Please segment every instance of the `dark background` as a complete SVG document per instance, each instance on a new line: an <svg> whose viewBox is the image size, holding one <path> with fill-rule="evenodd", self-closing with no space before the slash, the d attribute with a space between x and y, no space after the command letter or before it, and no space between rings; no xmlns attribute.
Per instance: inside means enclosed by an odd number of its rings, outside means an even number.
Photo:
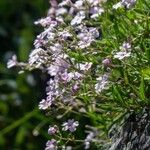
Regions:
<svg viewBox="0 0 150 150"><path fill-rule="evenodd" d="M46 16L47 11L49 7L48 0L0 0L0 149L11 150L21 150L25 149L32 150L44 149L45 143L47 140L47 127L49 123L50 119L44 118L44 113L40 112L37 107L39 102L44 94L44 90L45 86L44 82L46 79L39 71L29 72L22 74L18 74L19 69L15 68L11 69L7 69L7 61L13 54L17 55L19 61L27 61L29 53L33 48L33 42L37 34L39 34L43 29L34 25L34 21L42 17ZM37 133L40 132L40 134Z"/></svg>

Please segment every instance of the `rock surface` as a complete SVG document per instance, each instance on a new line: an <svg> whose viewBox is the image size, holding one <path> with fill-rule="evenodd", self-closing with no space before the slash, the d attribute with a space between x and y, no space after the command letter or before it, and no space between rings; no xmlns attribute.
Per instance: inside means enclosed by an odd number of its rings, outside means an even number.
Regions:
<svg viewBox="0 0 150 150"><path fill-rule="evenodd" d="M146 109L144 109L142 113L138 113L136 114L134 113L130 114L128 118L126 119L125 120L121 128L116 130L118 130L118 133L113 135L111 138L113 142L109 149L110 150L150 150L150 110Z"/></svg>

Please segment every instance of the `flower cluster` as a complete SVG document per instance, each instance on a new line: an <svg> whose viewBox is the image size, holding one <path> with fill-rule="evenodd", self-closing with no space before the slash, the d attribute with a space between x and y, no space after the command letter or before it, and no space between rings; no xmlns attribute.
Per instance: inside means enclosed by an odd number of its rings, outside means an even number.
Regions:
<svg viewBox="0 0 150 150"><path fill-rule="evenodd" d="M105 10L107 2L106 0L64 0L59 3L55 0L50 1L51 6L46 17L35 22L36 25L41 25L45 30L37 36L34 42L34 48L30 54L29 57L28 63L24 64L18 62L16 56L13 56L8 62L8 68L16 66L20 66L25 69L40 69L47 74L49 78L47 82L46 91L46 97L39 102L39 109L48 112L57 111L56 116L57 119L64 120L59 124L51 124L48 130L48 135L53 138L46 143L46 150L66 149L68 150L73 148L69 145L65 145L62 143L81 142L85 149L90 149L90 144L101 140L94 140L100 138L99 132L89 132L85 139L80 140L75 138L74 132L79 132L80 124L85 124L81 121L80 114L85 119L93 120L93 125L96 125L98 129L107 131L112 121L112 115L117 116L119 113L111 113L114 109L120 111L120 105L123 105L123 108L127 106L127 103L133 107L133 99L128 96L138 90L133 90L131 85L128 85L127 90L125 86L132 80L137 84L139 80L139 73L136 78L127 79L131 77L128 73L132 72L132 68L125 70L128 66L126 62L130 61L133 65L137 65L140 58L133 60L130 58L135 58L137 54L134 54L134 43L136 43L137 38L128 37L128 33L124 32L125 28L122 24L115 24L119 20L129 22L129 16L125 18L127 21L122 19L119 10L113 10L122 7L126 11L134 6L137 0L122 0L114 5L111 1L111 8L108 4L109 10ZM125 37L122 39L119 38L117 32L120 32L120 37ZM145 30L141 30L136 35L142 35L141 32ZM117 19L113 16L113 12L117 15ZM104 30L106 30L107 35L103 34ZM101 124L105 119L106 123ZM130 24L134 23L133 19ZM67 119L71 117L75 119ZM141 97L144 97L142 92ZM118 30L116 33L116 27ZM124 92L126 89L126 95ZM145 58L144 56L141 60Z"/></svg>

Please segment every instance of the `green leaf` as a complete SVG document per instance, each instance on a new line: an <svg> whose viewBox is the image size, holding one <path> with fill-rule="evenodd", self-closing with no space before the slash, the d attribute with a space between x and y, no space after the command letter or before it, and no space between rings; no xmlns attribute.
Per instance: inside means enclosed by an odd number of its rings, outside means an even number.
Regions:
<svg viewBox="0 0 150 150"><path fill-rule="evenodd" d="M124 104L124 103L123 99L119 90L119 87L117 86L113 86L113 96L116 101L117 99L117 102L121 103L119 104Z"/></svg>
<svg viewBox="0 0 150 150"><path fill-rule="evenodd" d="M24 126L23 126L21 127L20 127L16 136L16 140L14 141L16 141L16 145L19 145L24 142L24 141L26 134L26 130Z"/></svg>
<svg viewBox="0 0 150 150"><path fill-rule="evenodd" d="M144 86L145 82L144 84L144 78L142 76L140 85L139 90L141 99L144 100L146 99L145 94L145 84Z"/></svg>
<svg viewBox="0 0 150 150"><path fill-rule="evenodd" d="M142 70L142 75L145 80L150 80L150 68L147 68Z"/></svg>

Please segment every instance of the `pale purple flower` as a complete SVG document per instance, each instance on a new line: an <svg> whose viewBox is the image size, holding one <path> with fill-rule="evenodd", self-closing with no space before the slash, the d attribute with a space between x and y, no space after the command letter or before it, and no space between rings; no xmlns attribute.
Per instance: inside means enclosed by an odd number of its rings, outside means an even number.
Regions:
<svg viewBox="0 0 150 150"><path fill-rule="evenodd" d="M120 46L120 50L123 51L127 51L131 50L131 44L127 42L125 42L121 45L123 46Z"/></svg>
<svg viewBox="0 0 150 150"><path fill-rule="evenodd" d="M34 22L34 24L38 25L39 24L44 27L49 26L50 25L52 20L51 21L51 17L48 16L48 17L40 19L40 20Z"/></svg>
<svg viewBox="0 0 150 150"><path fill-rule="evenodd" d="M103 0L86 0L93 6L97 6L99 4L101 4L99 3Z"/></svg>
<svg viewBox="0 0 150 150"><path fill-rule="evenodd" d="M74 121L74 119L69 119L68 121L63 123L62 126L63 126L62 130L66 131L69 130L70 132L74 132L78 126L79 125L78 121Z"/></svg>
<svg viewBox="0 0 150 150"><path fill-rule="evenodd" d="M77 72L72 72L73 79L76 80L81 79L83 76L81 73Z"/></svg>
<svg viewBox="0 0 150 150"><path fill-rule="evenodd" d="M121 4L127 8L129 9L133 7L135 5L136 1L137 0L121 0Z"/></svg>
<svg viewBox="0 0 150 150"><path fill-rule="evenodd" d="M45 110L51 106L52 102L50 101L48 101L44 99L39 103L39 109Z"/></svg>
<svg viewBox="0 0 150 150"><path fill-rule="evenodd" d="M70 82L71 81L73 77L72 73L68 73L65 69L65 72L60 74L61 80L63 80L63 82Z"/></svg>
<svg viewBox="0 0 150 150"><path fill-rule="evenodd" d="M121 60L127 57L130 57L131 53L131 45L129 43L125 42L121 45L123 46L120 46L120 50L122 51L116 53L114 56L114 58L116 58L120 60Z"/></svg>
<svg viewBox="0 0 150 150"><path fill-rule="evenodd" d="M90 132L87 136L85 140L84 139L85 150L90 148L90 144L93 140L95 136L94 132Z"/></svg>
<svg viewBox="0 0 150 150"><path fill-rule="evenodd" d="M48 27L50 28L45 29L45 31L38 35L35 41L34 40L34 44L35 48L38 48L42 46L45 46L46 42L47 44L49 40L54 40L55 34L53 30L54 30L53 27Z"/></svg>
<svg viewBox="0 0 150 150"><path fill-rule="evenodd" d="M50 3L52 7L56 8L58 4L57 1L58 0L50 0Z"/></svg>
<svg viewBox="0 0 150 150"><path fill-rule="evenodd" d="M79 69L82 71L87 71L91 68L92 64L91 62L87 62L83 64L79 63L81 64L77 64L79 65Z"/></svg>
<svg viewBox="0 0 150 150"><path fill-rule="evenodd" d="M83 11L79 11L81 12L78 12L76 16L72 19L71 24L72 26L81 24L83 19L85 19L85 12Z"/></svg>
<svg viewBox="0 0 150 150"><path fill-rule="evenodd" d="M76 7L70 7L69 11L69 15L74 16L75 8Z"/></svg>
<svg viewBox="0 0 150 150"><path fill-rule="evenodd" d="M98 38L100 35L98 30L96 29L98 28L91 27L89 28L89 32L94 38Z"/></svg>
<svg viewBox="0 0 150 150"><path fill-rule="evenodd" d="M130 57L131 53L132 52L121 51L119 52L117 52L114 56L114 58L121 60L127 57Z"/></svg>
<svg viewBox="0 0 150 150"><path fill-rule="evenodd" d="M51 76L53 76L57 75L60 70L60 67L57 65L52 65L54 64L51 65L47 68L48 72Z"/></svg>
<svg viewBox="0 0 150 150"><path fill-rule="evenodd" d="M53 31L46 31L47 33L45 38L48 40L44 43L46 43L50 40L54 40L55 34Z"/></svg>
<svg viewBox="0 0 150 150"><path fill-rule="evenodd" d="M86 35L82 40L78 42L78 46L82 49L83 49L90 46L91 44L94 40L92 37Z"/></svg>
<svg viewBox="0 0 150 150"><path fill-rule="evenodd" d="M51 53L55 56L59 56L57 55L60 54L62 51L62 45L58 43L56 43L52 46L50 46Z"/></svg>
<svg viewBox="0 0 150 150"><path fill-rule="evenodd" d="M43 109L44 110L49 108L53 103L55 99L56 97L57 99L57 95L58 97L60 93L58 89L59 85L58 87L58 81L57 80L53 80L51 79L47 82L48 86L46 88L46 96L47 94L46 101L44 98L39 104L39 109Z"/></svg>
<svg viewBox="0 0 150 150"><path fill-rule="evenodd" d="M70 31L65 30L63 31L58 33L58 36L63 37L61 38L65 40L69 37L72 37L72 34L68 32Z"/></svg>
<svg viewBox="0 0 150 150"><path fill-rule="evenodd" d="M61 16L57 16L56 19L59 24L63 23L64 22L64 18Z"/></svg>
<svg viewBox="0 0 150 150"><path fill-rule="evenodd" d="M47 16L52 17L50 18L54 18L55 17L56 7L51 7L48 11Z"/></svg>
<svg viewBox="0 0 150 150"><path fill-rule="evenodd" d="M45 150L57 150L58 149L57 145L57 141L54 139L49 140L47 141Z"/></svg>
<svg viewBox="0 0 150 150"><path fill-rule="evenodd" d="M57 125L55 125L52 127L50 126L48 130L48 134L53 135L57 133L58 132L58 128Z"/></svg>
<svg viewBox="0 0 150 150"><path fill-rule="evenodd" d="M107 67L111 66L111 60L109 58L105 58L102 62L103 66Z"/></svg>
<svg viewBox="0 0 150 150"><path fill-rule="evenodd" d="M71 66L70 65L65 59L66 58L62 58L64 57L59 55L56 59L54 63L53 61L53 64L49 65L51 66L47 68L48 72L51 76L54 76L58 74L58 73L62 73L67 69Z"/></svg>
<svg viewBox="0 0 150 150"><path fill-rule="evenodd" d="M13 55L11 59L8 60L7 64L7 68L11 68L17 65L18 61L17 63L17 56L15 55Z"/></svg>
<svg viewBox="0 0 150 150"><path fill-rule="evenodd" d="M84 26L80 26L82 27L79 27L79 29L82 28L81 31L77 36L80 41L78 42L78 46L82 49L87 47L91 45L90 44L94 41L95 41L96 38L99 37L99 33L97 29L92 27L88 28Z"/></svg>
<svg viewBox="0 0 150 150"><path fill-rule="evenodd" d="M47 100L49 101L52 101L53 103L54 99L53 97L55 97L59 96L60 93L59 88L59 84L58 79L54 78L54 80L50 79L47 83L48 87L47 85L46 90L47 94L46 92L47 96Z"/></svg>
<svg viewBox="0 0 150 150"><path fill-rule="evenodd" d="M56 16L63 15L67 13L67 9L63 7L62 7L56 10Z"/></svg>
<svg viewBox="0 0 150 150"><path fill-rule="evenodd" d="M57 5L60 6L60 7L69 5L71 2L71 0L63 0L62 2Z"/></svg>
<svg viewBox="0 0 150 150"><path fill-rule="evenodd" d="M83 5L83 0L77 0L74 5L76 8L81 8Z"/></svg>
<svg viewBox="0 0 150 150"><path fill-rule="evenodd" d="M39 48L47 43L45 41L42 36L43 35L38 35L34 42L34 44L35 48Z"/></svg>
<svg viewBox="0 0 150 150"><path fill-rule="evenodd" d="M28 59L29 63L30 66L35 65L36 68L40 68L40 66L46 62L48 57L46 56L48 56L46 52L46 50L45 52L42 48L39 48L35 49L31 52L29 56L29 61Z"/></svg>
<svg viewBox="0 0 150 150"><path fill-rule="evenodd" d="M100 16L104 11L104 9L100 7L92 7L90 10L91 18L96 18Z"/></svg>
<svg viewBox="0 0 150 150"><path fill-rule="evenodd" d="M78 92L77 91L79 88L79 83L75 83L72 87L72 91L74 92Z"/></svg>
<svg viewBox="0 0 150 150"><path fill-rule="evenodd" d="M117 9L123 6L127 8L128 9L132 8L135 4L136 2L136 0L121 0L121 1L117 3L114 5L113 6L114 9Z"/></svg>
<svg viewBox="0 0 150 150"><path fill-rule="evenodd" d="M108 84L108 76L109 75L105 74L101 77L97 78L97 83L95 85L95 89L96 93L101 93L102 91L102 90L106 89L106 88Z"/></svg>

